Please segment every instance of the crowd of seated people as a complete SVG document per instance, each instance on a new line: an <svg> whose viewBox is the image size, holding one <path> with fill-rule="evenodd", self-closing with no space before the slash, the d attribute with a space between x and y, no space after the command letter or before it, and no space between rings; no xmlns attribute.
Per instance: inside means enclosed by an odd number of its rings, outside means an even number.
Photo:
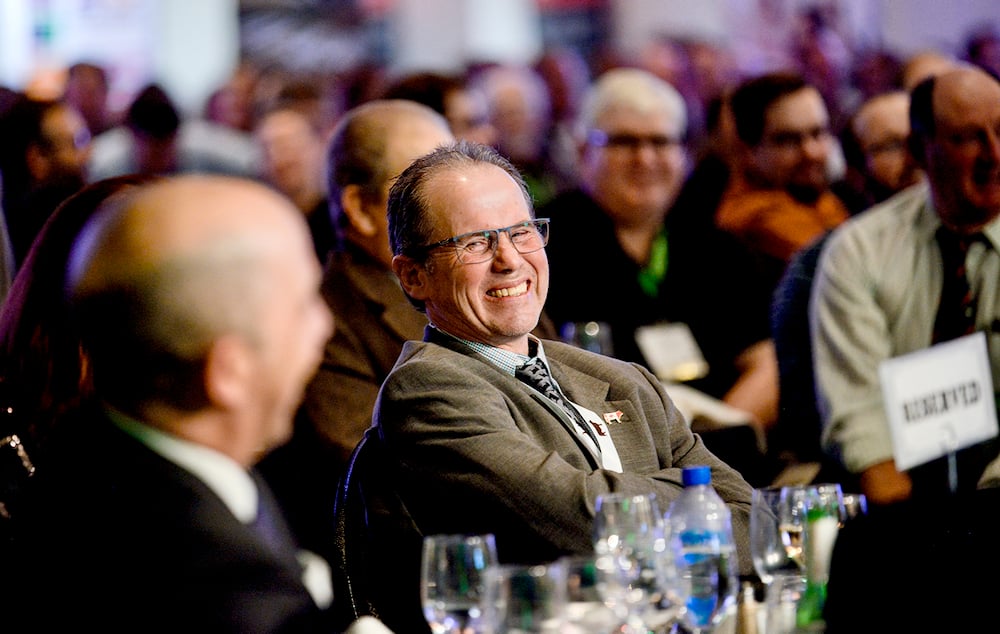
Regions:
<svg viewBox="0 0 1000 634"><path fill-rule="evenodd" d="M477 360L456 378L432 364L452 384L478 380L482 355L501 368L538 356L576 405L598 407L567 368L579 363L606 380L642 381L644 391L634 394L657 438L712 463L740 514L749 487L769 484L784 466L815 462L808 479L835 480L867 494L875 506L906 502L939 474L938 465L912 474L895 470L883 420L852 408L862 401L878 409L870 340L858 337L846 284L865 284L843 272L871 235L903 234L886 209L909 215L928 198L941 214L962 194L984 209L978 227L991 240L990 200L954 184L967 168L970 191L1000 173L1000 145L987 108L964 110L984 132L972 140L943 138L936 126L958 126L954 105L995 90L995 41L977 31L961 52L927 50L902 59L886 51L853 52L856 72L842 59L753 73L737 72L718 46L666 39L643 57L617 57L610 68L575 69L576 87L556 96L541 73L558 58L525 66L481 65L450 75L422 72L395 78L369 68L314 82L303 92L301 76L242 63L203 115L186 116L161 86L149 83L117 114L90 92L108 89L95 64L75 64L62 97L47 99L17 93L0 110L3 211L12 244L3 255L11 290L0 310L0 395L11 410L0 437L16 435L41 471L49 465L46 438L94 403L95 385L65 292L71 245L90 215L137 190L170 197L190 173L236 177L190 190L209 196L244 196L243 186L262 184L304 219L323 278L320 297L333 316L333 331L317 338L317 371L302 369L301 397L289 413L289 442L265 439L269 452L241 462L282 507L299 544L337 566L334 507L354 450L373 423L384 449L405 462L403 495L420 530L485 528L428 516L443 511L417 491L421 485L447 487L486 509L527 481L492 464L498 455L434 444L443 391L430 394L420 355L452 354ZM641 488L636 464L606 462L581 438L521 445L521 460L550 449L573 467L553 472L581 485L583 513L592 512L595 472L608 487ZM485 308L459 297L488 282L470 278L477 269L497 277L524 275L536 305L505 332ZM670 384L681 384L740 412L748 433L720 441L709 413L679 429ZM567 322L603 321L613 332L612 362L606 367L555 344ZM705 365L696 374L667 376L649 352L650 341L678 342L678 332ZM545 218L545 266L513 242L513 225ZM443 262L467 232L481 233L493 249L491 263ZM579 542L553 543L513 520L513 510L496 529L531 538L536 555L575 552ZM396 192L397 216L386 217L392 186L412 161L444 145L451 147L406 180L415 189ZM669 498L677 487L673 472L683 461L647 456L655 487ZM487 191L508 203L527 192L516 212L459 207ZM962 461L962 486L974 488L993 444ZM933 345L910 324L905 333L882 333L908 351ZM474 437L474 421L497 413L483 404L481 411L447 410ZM20 491L8 486L0 494L0 516L18 509ZM969 249L989 274L994 244L979 242ZM814 61L825 52L801 39L797 54ZM918 259L932 271L939 265L936 246ZM513 301L515 287L479 289ZM479 469L494 473L494 484L477 486ZM818 40L833 41L817 21L809 27ZM523 396L524 387L512 381L499 392ZM936 306L935 282L918 296ZM919 88L924 110L914 112L910 94ZM269 201L263 190L247 189L250 201ZM632 445L612 432L617 452ZM976 282L986 304L996 293ZM979 325L992 325L981 303ZM868 379L861 399L856 377ZM408 613L394 623L406 632Z"/></svg>

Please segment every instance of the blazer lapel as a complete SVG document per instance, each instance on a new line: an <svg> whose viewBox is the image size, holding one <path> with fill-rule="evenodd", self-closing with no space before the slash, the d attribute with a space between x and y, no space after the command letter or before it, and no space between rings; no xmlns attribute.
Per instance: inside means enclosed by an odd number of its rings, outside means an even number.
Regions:
<svg viewBox="0 0 1000 634"><path fill-rule="evenodd" d="M438 344L457 352L479 358L485 364L494 368L498 375L506 376L512 381L516 383L530 395L532 399L553 414L563 426L594 468L600 468L602 464L599 456L581 437L577 430L577 425L560 406L521 381L512 376L506 375L464 344L440 332L436 329L428 325L425 329L424 340ZM567 394L570 400L586 407L588 406ZM601 394L607 394L607 384L604 384L604 388ZM556 376L556 382L561 380Z"/></svg>
<svg viewBox="0 0 1000 634"><path fill-rule="evenodd" d="M580 448L588 457L594 468L599 468L603 465L599 456L582 437L575 421L571 420L567 414L558 404L541 394L531 387L522 383L524 389L529 391L531 398L554 414L576 443Z"/></svg>
<svg viewBox="0 0 1000 634"><path fill-rule="evenodd" d="M584 373L553 358L549 354L550 367L555 378L570 400L595 412L604 422L626 471L630 470L630 458L634 456L644 456L646 451L634 451L636 441L648 437L643 433L637 433L629 427L636 425L645 425L645 419L630 400L612 400L608 398L611 387L609 383Z"/></svg>

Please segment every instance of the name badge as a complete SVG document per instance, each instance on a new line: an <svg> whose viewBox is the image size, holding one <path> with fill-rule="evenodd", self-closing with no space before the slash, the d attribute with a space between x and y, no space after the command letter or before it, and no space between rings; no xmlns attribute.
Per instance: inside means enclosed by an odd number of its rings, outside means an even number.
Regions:
<svg viewBox="0 0 1000 634"><path fill-rule="evenodd" d="M708 365L688 326L683 323L663 323L638 328L636 332L636 340L643 355L649 363L652 371L661 381L676 382L685 382L704 377L709 371Z"/></svg>
<svg viewBox="0 0 1000 634"><path fill-rule="evenodd" d="M878 368L893 445L895 462L898 469L905 470L996 436L998 427L990 364L985 334L979 332L885 361Z"/></svg>
<svg viewBox="0 0 1000 634"><path fill-rule="evenodd" d="M611 421L606 419L602 420L596 413L582 406L571 403L580 413L587 423L595 432L600 450L600 456L603 468L609 470L622 473L623 469L621 460L608 429ZM617 422L621 423L621 412L617 412Z"/></svg>

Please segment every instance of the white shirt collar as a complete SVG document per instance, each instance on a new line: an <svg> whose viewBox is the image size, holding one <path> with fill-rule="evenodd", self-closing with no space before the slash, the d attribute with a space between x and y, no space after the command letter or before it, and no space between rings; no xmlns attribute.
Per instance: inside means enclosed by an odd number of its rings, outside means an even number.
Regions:
<svg viewBox="0 0 1000 634"><path fill-rule="evenodd" d="M234 515L243 523L250 523L257 517L258 493L256 485L247 470L229 457L210 448L187 441L129 417L117 411L109 410L110 418L117 426L161 456L193 474L217 494Z"/></svg>

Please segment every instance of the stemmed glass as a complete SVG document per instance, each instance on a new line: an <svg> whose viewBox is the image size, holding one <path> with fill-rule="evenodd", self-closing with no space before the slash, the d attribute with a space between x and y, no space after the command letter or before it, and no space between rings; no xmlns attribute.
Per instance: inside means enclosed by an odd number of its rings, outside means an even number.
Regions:
<svg viewBox="0 0 1000 634"><path fill-rule="evenodd" d="M804 516L802 510L795 505L802 501L795 491L788 487L775 486L753 489L750 523L750 537L751 551L755 569L762 582L768 586L779 576L801 576L804 572L802 561L802 533L804 526Z"/></svg>
<svg viewBox="0 0 1000 634"><path fill-rule="evenodd" d="M567 630L575 634L608 634L615 626L615 613L604 602L600 591L596 565L596 554L588 555L568 555L560 560L565 568L567 585L567 605L566 616Z"/></svg>
<svg viewBox="0 0 1000 634"><path fill-rule="evenodd" d="M488 609L488 577L498 564L494 536L490 534L478 535L434 535L424 537L421 573L421 599L425 617L433 634L484 634L492 631L487 621L492 610Z"/></svg>
<svg viewBox="0 0 1000 634"><path fill-rule="evenodd" d="M842 496L842 500L844 509L844 514L841 520L841 528L850 520L858 516L867 514L867 499L865 495L861 493L849 493L845 492Z"/></svg>
<svg viewBox="0 0 1000 634"><path fill-rule="evenodd" d="M595 562L598 591L604 601L623 623L619 632L644 634L650 629L666 629L677 617L684 604L683 582L679 573L680 557L674 541L670 539L654 494L630 495L618 493L609 493L598 496L594 528Z"/></svg>
<svg viewBox="0 0 1000 634"><path fill-rule="evenodd" d="M755 489L752 494L750 525L750 546L755 569L760 579L766 586L765 604L768 632L791 632L795 626L795 607L805 585L804 566L802 554L802 537L805 519L805 487L797 486L785 487L776 486Z"/></svg>
<svg viewBox="0 0 1000 634"><path fill-rule="evenodd" d="M495 634L558 634L562 632L567 616L567 566L563 559L554 562L530 565L508 564L494 567L490 579L490 608L494 615L491 619Z"/></svg>

